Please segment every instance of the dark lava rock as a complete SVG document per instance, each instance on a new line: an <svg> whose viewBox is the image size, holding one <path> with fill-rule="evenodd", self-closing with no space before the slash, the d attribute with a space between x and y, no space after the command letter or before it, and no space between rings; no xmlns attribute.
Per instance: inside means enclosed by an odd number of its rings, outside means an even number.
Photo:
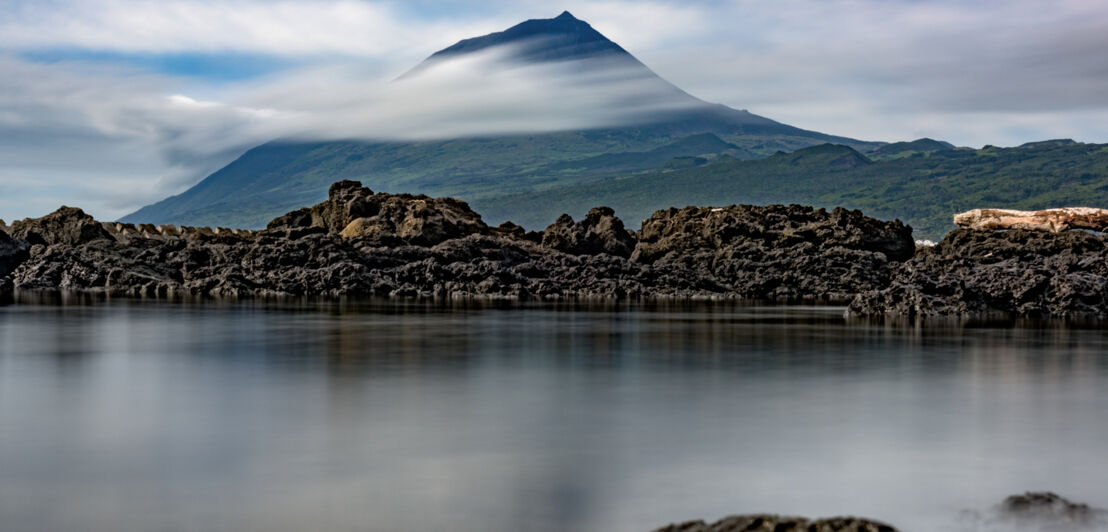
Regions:
<svg viewBox="0 0 1108 532"><path fill-rule="evenodd" d="M699 288L727 291L753 298L798 299L845 299L860 291L883 288L888 283L890 262L910 258L915 247L911 229L898 221L885 222L866 217L858 211L836 209L830 213L822 209L792 205L751 206L736 205L723 208L689 207L659 211L644 222L631 260L673 273Z"/></svg>
<svg viewBox="0 0 1108 532"><path fill-rule="evenodd" d="M1029 492L1024 494L1010 496L1001 504L998 513L1003 520L1017 523L1026 528L1054 531L1101 530L1108 527L1108 512L1102 509L1093 508L1086 504L1072 502L1054 493L1048 492Z"/></svg>
<svg viewBox="0 0 1108 532"><path fill-rule="evenodd" d="M968 532L1007 532L1016 531L1039 532L1087 532L1108 530L1108 511L1084 504L1072 502L1054 493L1048 492L1030 492L1023 494L1010 496L997 506L985 512L967 511L963 513L961 530Z"/></svg>
<svg viewBox="0 0 1108 532"><path fill-rule="evenodd" d="M984 314L1073 317L1082 316L1108 317L1108 236L1077 231L1055 233L1021 230L1000 232L965 230L955 230L933 248L925 250L899 267L888 287L861 293L851 302L848 313L859 316L890 315L921 317Z"/></svg>
<svg viewBox="0 0 1108 532"><path fill-rule="evenodd" d="M204 227L173 231L120 229L112 233L79 210L64 208L44 218L17 222L15 231L33 245L11 265L10 280L16 289L66 289L144 296L206 295L219 296L310 295L460 298L468 297L551 298L629 298L656 297L825 299L846 298L859 290L885 287L890 263L912 245L910 230L899 223L871 220L854 211L826 211L794 206L744 207L659 211L645 224L638 242L609 208L595 208L579 223L564 217L542 233L526 232L512 224L490 229L463 201L418 195L374 193L353 180L332 185L327 201L280 216L261 232L212 231Z"/></svg>
<svg viewBox="0 0 1108 532"><path fill-rule="evenodd" d="M636 244L635 238L625 229L621 220L615 216L614 210L608 207L598 207L590 210L584 219L576 223L569 215L563 214L552 224L543 231L542 246L577 255L589 255L604 253L626 258L630 257Z"/></svg>
<svg viewBox="0 0 1108 532"><path fill-rule="evenodd" d="M375 194L352 181L335 185L327 202L277 218L267 229L247 237L194 229L183 236L144 237L120 234L73 243L32 246L28 257L11 274L16 289L55 289L93 291L136 296L208 295L213 296L320 295L364 295L398 297L642 297L651 294L654 281L641 267L622 258L609 256L574 256L546 248L513 232L493 231L463 202L409 195ZM77 210L63 210L49 216L49 224L30 221L31 227L46 226L41 242L61 242L49 229L56 228L66 236L68 228L85 223L86 215Z"/></svg>
<svg viewBox="0 0 1108 532"><path fill-rule="evenodd" d="M63 244L78 245L97 240L113 238L101 224L78 208L64 206L50 214L40 218L15 221L11 226L11 236L25 241L33 245L39 244L46 245Z"/></svg>
<svg viewBox="0 0 1108 532"><path fill-rule="evenodd" d="M0 278L4 278L29 257L30 245L25 241L13 238L0 229ZM9 286L12 282L8 280Z"/></svg>
<svg viewBox="0 0 1108 532"><path fill-rule="evenodd" d="M522 237L528 232L523 227L510 221L506 221L497 226L497 230L503 233Z"/></svg>
<svg viewBox="0 0 1108 532"><path fill-rule="evenodd" d="M814 520L795 517L785 517L773 515L746 515L727 517L711 524L701 521L692 521L680 524L673 524L659 529L655 532L854 532L897 532L894 527L880 522L850 517L842 517Z"/></svg>

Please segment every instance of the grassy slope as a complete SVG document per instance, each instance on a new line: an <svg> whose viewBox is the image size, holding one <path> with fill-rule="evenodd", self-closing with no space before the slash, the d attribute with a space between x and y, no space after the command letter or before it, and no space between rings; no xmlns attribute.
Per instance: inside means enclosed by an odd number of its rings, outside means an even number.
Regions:
<svg viewBox="0 0 1108 532"><path fill-rule="evenodd" d="M917 237L937 239L953 228L951 218L954 213L974 208L993 207L1033 209L1072 205L1108 206L1108 145L1046 143L1018 148L944 151L927 154L917 152L873 163L847 147L825 145L753 161L742 161L724 157L698 168L655 172L532 193L514 194L496 198L482 198L471 203L490 223L510 219L529 228L542 228L563 211L579 218L590 206L609 205L632 227L655 210L671 206L784 203L801 203L827 207L842 206L861 209L871 216L889 219L898 218L915 227Z"/></svg>
<svg viewBox="0 0 1108 532"><path fill-rule="evenodd" d="M558 167L556 163L593 158L605 154L659 150L705 129L716 129L721 139L732 144L726 152L747 159L821 143L828 136L779 125L767 126L728 124L725 118L714 124L700 120L615 129L407 143L329 142L325 143L270 143L251 150L188 191L126 216L124 221L241 227L257 227L290 210L325 199L328 186L339 179L357 179L375 190L448 195L471 201L492 197L576 185L610 176L615 172L632 172L659 165L651 158L638 166L628 158L600 159L591 164ZM836 139L863 149L874 149L880 144ZM721 144L702 140L688 146ZM683 155L702 155L696 149Z"/></svg>

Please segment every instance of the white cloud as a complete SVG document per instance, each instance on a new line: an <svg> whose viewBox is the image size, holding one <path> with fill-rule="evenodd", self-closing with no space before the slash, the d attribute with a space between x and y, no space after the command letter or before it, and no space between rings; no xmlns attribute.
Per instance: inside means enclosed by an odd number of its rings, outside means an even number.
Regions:
<svg viewBox="0 0 1108 532"><path fill-rule="evenodd" d="M82 0L78 2L27 2L0 15L0 47L13 50L69 48L144 54L158 53L235 52L287 55L313 55L328 54L375 56L399 52L410 55L427 46L493 30L496 20L467 23L463 21L420 21L408 19L393 5L381 2L288 0L284 1L236 0L217 2L196 0L136 1L116 0Z"/></svg>
<svg viewBox="0 0 1108 532"><path fill-rule="evenodd" d="M624 124L693 103L693 99L673 101L675 88L644 71L602 62L585 70L582 64L503 67L502 56L510 51L499 50L442 63L404 81L393 82L376 72L346 63L306 68L221 91L219 100L199 100L181 92L183 81L122 70L98 72L81 63L42 65L0 56L0 70L17 74L0 81L0 138L22 139L26 142L0 145L0 179L13 193L0 198L0 215L16 218L43 215L41 196L57 203L76 203L100 218L113 218L179 191L251 147L277 138L389 140L416 140L505 133L540 132ZM35 174L45 176L42 183L32 181Z"/></svg>
<svg viewBox="0 0 1108 532"><path fill-rule="evenodd" d="M637 110L613 104L619 91L642 88L635 80L616 79L580 86L554 71L489 74L477 67L441 72L412 84L390 85L386 82L428 54L463 38L500 30L526 18L549 17L566 8L628 49L659 73L695 95L810 129L859 138L893 141L929 136L967 145L1011 145L1055 136L1108 143L1108 64L1104 61L1103 36L1108 34L1108 9L1099 0L1062 0L1045 5L1036 0L988 0L970 3L953 0L607 1L570 0L555 7L539 0L434 3L338 0L231 1L10 0L0 15L0 65L0 217L37 215L62 202L82 205L107 219L181 189L251 145L285 134L316 138L421 138L434 134L536 130L611 123ZM166 53L241 53L292 59L305 67L268 78L234 83L176 79L103 63L64 62L47 65L16 59L24 51L71 50L153 56ZM442 93L444 82L460 89Z"/></svg>
<svg viewBox="0 0 1108 532"><path fill-rule="evenodd" d="M949 0L900 1L870 0L783 0L771 3L747 0L688 6L709 14L703 23L687 28L684 36L670 37L656 46L645 45L632 51L663 76L699 97L752 111L800 127L866 139L895 140L912 138L922 131L960 144L981 146L988 143L1006 145L1063 135L1086 141L1108 142L1108 125L1098 119L1108 114L1108 65L1103 58L1103 35L1108 34L1108 8L1102 2L1071 0L1044 5L1032 0L965 2ZM622 23L633 29L636 20L630 18Z"/></svg>

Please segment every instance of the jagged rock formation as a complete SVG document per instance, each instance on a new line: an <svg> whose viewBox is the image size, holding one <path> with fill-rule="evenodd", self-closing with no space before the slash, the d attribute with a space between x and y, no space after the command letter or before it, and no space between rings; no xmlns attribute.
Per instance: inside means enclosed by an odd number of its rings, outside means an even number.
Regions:
<svg viewBox="0 0 1108 532"><path fill-rule="evenodd" d="M636 245L635 237L625 229L621 220L615 216L614 211L607 207L599 207L590 210L582 221L575 223L569 215L563 214L543 232L542 246L577 255L589 255L603 253L626 258L630 257Z"/></svg>
<svg viewBox="0 0 1108 532"><path fill-rule="evenodd" d="M922 249L915 257L898 266L888 287L859 294L850 304L848 313L860 316L888 315L907 316L950 316L995 313L1008 315L1073 317L1080 316L1108 316L1108 236L1076 231L1054 233L1025 230L987 232L961 229L952 232L934 247Z"/></svg>
<svg viewBox="0 0 1108 532"><path fill-rule="evenodd" d="M911 230L898 222L883 222L841 209L831 212L795 206L670 209L656 213L638 234L627 231L609 208L596 208L578 223L565 216L538 235L508 223L491 229L462 201L424 196L376 194L354 181L333 184L328 201L278 217L263 231L99 223L78 209L63 208L45 217L13 223L13 237L0 242L0 257L10 257L2 285L14 288L88 290L127 295L331 295L411 297L697 297L843 300L859 290L882 288L886 284L891 264L912 254Z"/></svg>
<svg viewBox="0 0 1108 532"><path fill-rule="evenodd" d="M894 527L880 522L850 517L842 517L814 520L796 517L785 517L773 515L744 515L742 516L731 516L710 524L700 520L671 525L657 529L655 532L822 532L897 532Z"/></svg>
<svg viewBox="0 0 1108 532"><path fill-rule="evenodd" d="M962 228L980 230L1005 230L1016 229L1057 232L1073 229L1085 229L1103 232L1108 229L1108 210L1084 207L1072 207L1034 211L1027 211L996 209L976 209L954 215L954 223Z"/></svg>
<svg viewBox="0 0 1108 532"><path fill-rule="evenodd" d="M488 227L465 203L451 198L431 198L421 195L406 195L374 194L358 182L346 180L333 184L329 191L329 200L312 207L298 210L275 219L266 227L271 230L277 229L320 228L329 233L336 234L348 239L357 239L380 246L392 246L405 244L431 246L453 238L459 238L472 234L489 234Z"/></svg>
<svg viewBox="0 0 1108 532"><path fill-rule="evenodd" d="M861 212L838 208L830 213L809 207L773 205L763 207L738 205L722 208L690 207L657 212L643 223L632 259L637 262L681 273L688 284L702 289L758 294L784 299L801 299L810 294L826 294L832 299L844 298L863 290L870 290L888 285L889 263L910 258L915 250L910 228L897 221L885 222L863 216Z"/></svg>
<svg viewBox="0 0 1108 532"><path fill-rule="evenodd" d="M76 208L63 206L56 211L44 217L13 222L11 229L11 235L32 245L50 245L59 244L78 245L101 239L107 240L112 238L102 225L80 209Z"/></svg>

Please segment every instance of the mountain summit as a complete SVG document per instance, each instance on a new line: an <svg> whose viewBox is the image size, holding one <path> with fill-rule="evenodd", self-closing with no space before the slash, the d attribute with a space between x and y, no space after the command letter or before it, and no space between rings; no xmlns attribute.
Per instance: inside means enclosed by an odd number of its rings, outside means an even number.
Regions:
<svg viewBox="0 0 1108 532"><path fill-rule="evenodd" d="M560 15L549 19L529 19L506 30L463 40L434 53L399 78L403 79L415 75L439 63L468 55L497 49L506 52L506 60L516 63L529 64L586 60L599 60L612 61L620 65L649 70L646 66L620 46L603 35L586 22L575 17L567 10Z"/></svg>
<svg viewBox="0 0 1108 532"><path fill-rule="evenodd" d="M660 76L626 50L568 11L563 11L559 16L548 19L529 19L506 30L463 40L434 53L398 79L414 77L441 64L484 52L499 51L497 67L521 65L567 65L575 76L574 83L581 85L589 83L589 78L598 74L606 81L626 82L624 94L619 95L619 103L637 103L649 110L649 116L626 116L627 122L682 123L692 126L688 133L727 132L738 124L745 127L779 129L788 134L796 133L797 129L748 112L706 102L692 95ZM709 121L723 127L704 127Z"/></svg>
<svg viewBox="0 0 1108 532"><path fill-rule="evenodd" d="M427 60L431 62L485 50L494 47L509 45L517 47L511 57L522 62L560 61L602 57L619 57L634 60L633 56L617 44L607 38L588 24L566 11L559 16L549 19L531 19L503 31L464 40L431 55Z"/></svg>

